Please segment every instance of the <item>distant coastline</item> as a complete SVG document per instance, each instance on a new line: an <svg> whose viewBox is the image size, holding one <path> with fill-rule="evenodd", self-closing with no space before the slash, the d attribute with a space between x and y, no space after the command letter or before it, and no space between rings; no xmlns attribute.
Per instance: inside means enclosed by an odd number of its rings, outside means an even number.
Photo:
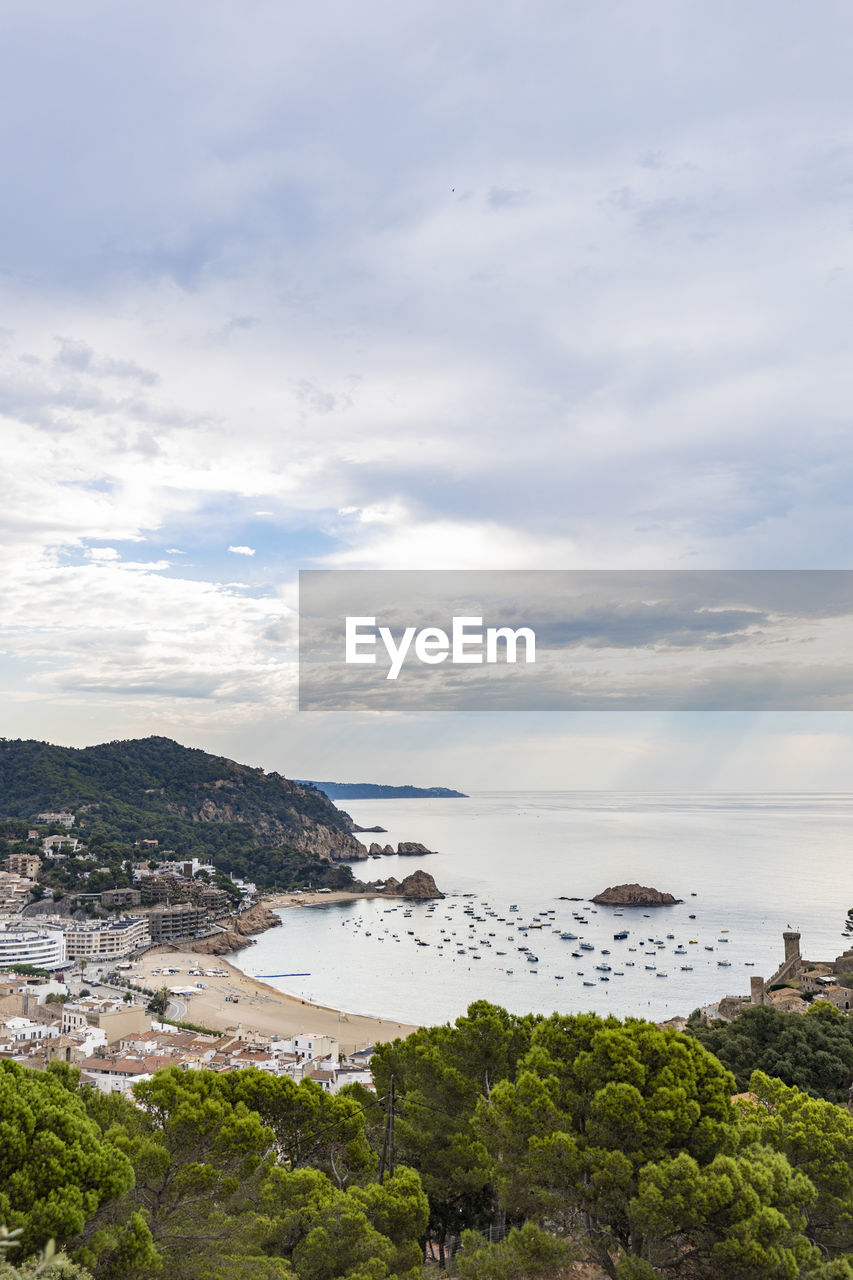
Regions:
<svg viewBox="0 0 853 1280"><path fill-rule="evenodd" d="M331 800L374 799L469 798L466 794L456 790L440 787L425 788L408 785L396 786L368 783L346 783L327 781L294 780L299 786L310 786L322 792Z"/></svg>

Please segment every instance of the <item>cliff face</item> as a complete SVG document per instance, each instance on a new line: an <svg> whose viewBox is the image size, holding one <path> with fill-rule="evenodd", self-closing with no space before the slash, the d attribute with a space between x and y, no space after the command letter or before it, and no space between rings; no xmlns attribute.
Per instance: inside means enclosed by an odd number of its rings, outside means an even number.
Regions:
<svg viewBox="0 0 853 1280"><path fill-rule="evenodd" d="M600 905L642 907L653 907L668 905L674 905L683 901L666 892L662 892L656 889L633 883L611 887L592 898L593 902Z"/></svg>
<svg viewBox="0 0 853 1280"><path fill-rule="evenodd" d="M189 945L188 949L202 954L213 955L223 955L252 944L254 937L270 928L281 926L282 922L279 916L263 904L258 904L234 917L227 931L207 938L197 940ZM184 949L180 944L175 949Z"/></svg>
<svg viewBox="0 0 853 1280"><path fill-rule="evenodd" d="M247 804L239 781L227 778L215 783L215 795L204 795L197 803L183 804L165 798L164 805L167 810L195 822L220 823L249 822L256 837L269 846L286 845L301 852L332 861L365 860L368 855L366 847L350 832L347 825L338 823L338 818L346 818L338 811L319 815L301 812L300 802L310 797L296 786L288 794L289 802L284 812L257 810Z"/></svg>

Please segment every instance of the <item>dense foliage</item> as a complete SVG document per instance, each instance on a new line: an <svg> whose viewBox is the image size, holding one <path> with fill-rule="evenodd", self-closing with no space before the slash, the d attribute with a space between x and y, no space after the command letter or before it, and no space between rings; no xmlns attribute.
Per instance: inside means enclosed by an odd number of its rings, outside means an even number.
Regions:
<svg viewBox="0 0 853 1280"><path fill-rule="evenodd" d="M752 1072L757 1069L807 1093L833 1102L847 1103L853 1081L853 1023L825 1001L817 1001L803 1014L787 1013L770 1006L749 1007L730 1023L719 1021L708 1027L698 1016L690 1019L687 1029L733 1073L739 1090L747 1090Z"/></svg>
<svg viewBox="0 0 853 1280"><path fill-rule="evenodd" d="M20 1244L23 1255L42 1247L53 1237L65 1239L77 1235L103 1202L127 1191L134 1181L129 1160L112 1144L105 1141L97 1125L87 1115L82 1099L67 1090L58 1071L37 1073L7 1060L0 1062L0 1222L10 1228L22 1228Z"/></svg>
<svg viewBox="0 0 853 1280"><path fill-rule="evenodd" d="M50 1235L95 1280L420 1280L424 1250L445 1263L449 1244L462 1246L452 1265L463 1280L517 1280L538 1275L552 1280L578 1259L616 1280L853 1280L853 1118L848 1109L753 1069L748 1092L737 1095L733 1075L697 1038L644 1022L586 1015L517 1016L480 1001L452 1025L428 1028L376 1050L376 1094L354 1085L331 1097L310 1080L299 1084L252 1069L223 1073L172 1068L134 1086L134 1099L80 1087L76 1070L54 1064L43 1076L5 1063L0 1115L12 1118L0 1132L0 1216L24 1231L20 1274L34 1275L33 1257Z"/></svg>
<svg viewBox="0 0 853 1280"><path fill-rule="evenodd" d="M840 1280L853 1278L853 1144L853 1116L833 1103L817 1100L755 1071L751 1079L753 1097L744 1105L731 1100L737 1086L729 1071L694 1038L642 1022L585 1015L519 1019L481 1002L453 1026L425 1029L378 1051L374 1063L380 1095L388 1092L392 1076L399 1098L398 1154L420 1172L431 1202L430 1232L442 1253L452 1235L490 1229L499 1241L506 1221L511 1230L506 1242L489 1246L483 1236L467 1234L459 1274L507 1278L559 1266L541 1232L565 1244L618 1280L682 1279L701 1280ZM517 1231L537 1227L526 1240Z"/></svg>

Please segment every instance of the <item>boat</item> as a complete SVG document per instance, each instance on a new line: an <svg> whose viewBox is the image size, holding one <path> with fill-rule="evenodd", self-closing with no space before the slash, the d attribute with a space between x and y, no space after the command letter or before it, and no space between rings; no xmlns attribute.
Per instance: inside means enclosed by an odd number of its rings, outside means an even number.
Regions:
<svg viewBox="0 0 853 1280"><path fill-rule="evenodd" d="M661 978L666 978L667 976L668 975L664 972L659 972L661 971L657 972L656 977Z"/></svg>
<svg viewBox="0 0 853 1280"><path fill-rule="evenodd" d="M682 965L681 968L682 971L692 971L692 966L686 965Z"/></svg>
<svg viewBox="0 0 853 1280"><path fill-rule="evenodd" d="M613 940L619 941L627 939L629 935L629 930L621 930L613 935Z"/></svg>
<svg viewBox="0 0 853 1280"><path fill-rule="evenodd" d="M594 983L590 981L585 980L582 985L589 987L593 987Z"/></svg>
<svg viewBox="0 0 853 1280"><path fill-rule="evenodd" d="M595 949L593 944L586 942L580 942L580 950L592 951Z"/></svg>
<svg viewBox="0 0 853 1280"><path fill-rule="evenodd" d="M718 960L716 964L720 967L731 967L731 962L724 960Z"/></svg>

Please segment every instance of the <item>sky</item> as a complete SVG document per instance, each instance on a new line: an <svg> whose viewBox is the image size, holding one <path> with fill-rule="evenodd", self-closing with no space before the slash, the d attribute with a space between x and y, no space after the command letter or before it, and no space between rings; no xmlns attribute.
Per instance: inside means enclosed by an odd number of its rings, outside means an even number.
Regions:
<svg viewBox="0 0 853 1280"><path fill-rule="evenodd" d="M76 745L154 733L296 776L497 789L516 786L810 790L850 790L853 722L847 713L301 713L296 710L297 577L299 569L848 569L851 540L853 327L853 86L849 74L853 13L846 3L617 0L404 5L200 0L127 6L92 0L12 0L0 8L0 440L2 733Z"/></svg>

